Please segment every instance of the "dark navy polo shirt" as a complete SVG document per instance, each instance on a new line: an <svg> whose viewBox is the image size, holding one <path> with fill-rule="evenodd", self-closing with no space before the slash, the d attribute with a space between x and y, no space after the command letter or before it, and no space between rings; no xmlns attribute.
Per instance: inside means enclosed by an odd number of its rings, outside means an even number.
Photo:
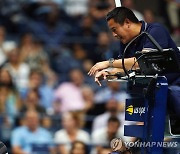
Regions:
<svg viewBox="0 0 180 154"><path fill-rule="evenodd" d="M172 39L169 33L166 28L161 25L162 24L156 23L146 23L143 21L141 21L142 25L140 33L141 32L146 31L148 33L156 40L163 49L172 48L177 52L180 58L180 53L176 45ZM151 48L156 49L156 48L147 37L147 36L144 35L138 39L130 46L126 52L126 53L125 57L127 58L134 57L136 51L142 51L143 48ZM127 44L124 44L120 43L120 53L119 58L122 58L123 52Z"/></svg>
<svg viewBox="0 0 180 154"><path fill-rule="evenodd" d="M180 52L175 44L166 28L161 25L162 24L156 23L146 23L143 21L141 21L142 25L141 27L141 31L140 32L146 31L148 33L156 40L163 49L172 48L175 50L177 56L179 61L180 61ZM136 40L135 42L131 44L126 52L125 58L135 57L134 56L136 51L142 51L143 48L151 48L156 49L156 48L148 38L144 35ZM125 48L127 44L122 44L120 41L120 51L119 58L122 58L123 53ZM170 80L171 76L173 78L172 80L177 79L178 74L177 76L177 74L175 75L168 76L169 80Z"/></svg>

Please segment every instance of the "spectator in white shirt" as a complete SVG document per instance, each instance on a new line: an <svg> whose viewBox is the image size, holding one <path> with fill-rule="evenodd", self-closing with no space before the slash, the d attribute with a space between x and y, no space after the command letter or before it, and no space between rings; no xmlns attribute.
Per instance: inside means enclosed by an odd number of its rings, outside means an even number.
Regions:
<svg viewBox="0 0 180 154"><path fill-rule="evenodd" d="M59 152L63 154L67 154L69 153L73 142L77 140L80 141L81 141L86 144L90 144L90 135L85 131L81 129L81 122L79 114L76 112L66 112L68 113L63 113L62 118L62 123L63 129L61 129L55 133L54 140L54 141L57 146L58 153Z"/></svg>
<svg viewBox="0 0 180 154"><path fill-rule="evenodd" d="M12 76L14 82L19 91L23 90L22 89L27 87L28 83L28 81L30 70L29 66L25 63L20 61L19 53L19 49L16 47L15 47L9 51L8 54L8 61L5 65L4 67L9 71Z"/></svg>

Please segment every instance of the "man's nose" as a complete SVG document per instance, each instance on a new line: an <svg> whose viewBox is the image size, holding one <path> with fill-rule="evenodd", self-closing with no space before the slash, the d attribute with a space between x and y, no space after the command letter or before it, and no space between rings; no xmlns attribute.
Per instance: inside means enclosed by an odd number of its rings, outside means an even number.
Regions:
<svg viewBox="0 0 180 154"><path fill-rule="evenodd" d="M116 37L117 37L117 34L113 32L113 36Z"/></svg>

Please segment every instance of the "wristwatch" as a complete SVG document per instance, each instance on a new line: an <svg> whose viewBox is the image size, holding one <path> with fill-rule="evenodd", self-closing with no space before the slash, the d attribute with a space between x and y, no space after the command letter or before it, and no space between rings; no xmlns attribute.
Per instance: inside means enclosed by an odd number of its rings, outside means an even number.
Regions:
<svg viewBox="0 0 180 154"><path fill-rule="evenodd" d="M113 62L116 60L114 58L110 58L109 61L109 67L113 67Z"/></svg>

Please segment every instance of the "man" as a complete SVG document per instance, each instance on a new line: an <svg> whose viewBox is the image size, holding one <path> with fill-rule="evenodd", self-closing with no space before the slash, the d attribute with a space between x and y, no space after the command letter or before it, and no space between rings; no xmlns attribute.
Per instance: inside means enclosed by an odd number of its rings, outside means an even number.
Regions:
<svg viewBox="0 0 180 154"><path fill-rule="evenodd" d="M83 110L85 106L85 103L82 95L81 88L84 84L84 78L83 73L80 69L76 68L75 68L71 70L70 70L69 74L70 80L69 82L65 82L59 85L55 91L55 106L56 104L55 112L59 113L60 112L65 112L72 111Z"/></svg>
<svg viewBox="0 0 180 154"><path fill-rule="evenodd" d="M117 138L121 138L122 141L127 141L125 142L133 141L131 142L135 141L135 138L131 137L126 137L124 136L122 131L119 129L121 124L118 118L113 116L112 116L108 118L106 126L96 130L92 132L92 143L95 147L97 152L100 153L100 150L102 154L105 149L107 151L110 147L110 143L113 139ZM121 150L125 151L124 147L119 147L121 148L117 150Z"/></svg>
<svg viewBox="0 0 180 154"><path fill-rule="evenodd" d="M124 109L121 109L120 111L120 105L122 106L121 108L125 108L124 107L125 102L118 102L118 100L114 98L110 98L106 103L105 107L106 111L102 114L99 115L94 118L92 127L94 131L101 128L105 127L109 118L109 117L114 116L112 117L117 117L121 123L122 123L126 122L124 121L125 117L124 118L125 112L124 114ZM120 128L123 132L124 127L125 126L120 126Z"/></svg>
<svg viewBox="0 0 180 154"><path fill-rule="evenodd" d="M38 112L37 112L33 110L28 110L25 115L25 125L17 128L14 130L13 130L11 139L12 151L13 154L28 154L33 153L33 146L31 145L44 145L46 148L51 150L53 154L53 147L52 149L53 140L50 132L45 129L40 127L40 118Z"/></svg>
<svg viewBox="0 0 180 154"><path fill-rule="evenodd" d="M157 23L149 24L148 24L143 21L139 21L131 10L127 8L123 7L117 7L112 10L112 11L108 13L106 18L108 23L109 28L112 30L113 36L120 40L120 45L121 49L120 54L120 58L122 58L123 51L128 43L142 32L145 31L151 35L159 44L163 49L168 48L173 48L175 51L179 59L180 59L180 52L171 38L167 30L161 25ZM99 79L102 77L105 79L108 74L113 74L119 72L123 72L122 61L121 59L116 60L110 59L109 61L105 61L96 63L90 70L88 74L91 75L95 75L95 82L96 82L101 86ZM142 36L144 37L141 37L131 45L125 56L125 65L127 69L130 69L133 65L136 60L134 56L136 51L141 51L146 48L154 48L155 50L155 47L149 40L146 36ZM175 74L169 78L169 82L171 82L175 80L179 77L179 73ZM107 71L108 66L113 68L111 69ZM135 67L138 67L138 64L136 63Z"/></svg>

